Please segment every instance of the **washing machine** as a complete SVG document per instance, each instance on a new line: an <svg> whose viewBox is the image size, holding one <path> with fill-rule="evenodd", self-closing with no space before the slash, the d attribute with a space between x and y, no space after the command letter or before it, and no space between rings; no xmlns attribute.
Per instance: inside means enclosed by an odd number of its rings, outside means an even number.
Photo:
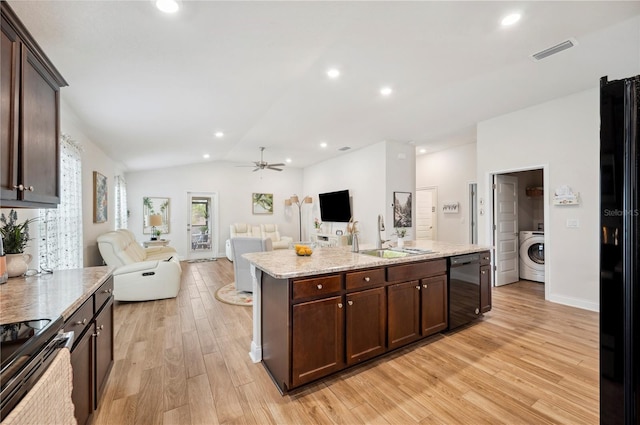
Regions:
<svg viewBox="0 0 640 425"><path fill-rule="evenodd" d="M519 240L520 244L520 266L519 268L520 278L540 282L545 282L545 276L544 243L544 231L521 231Z"/></svg>

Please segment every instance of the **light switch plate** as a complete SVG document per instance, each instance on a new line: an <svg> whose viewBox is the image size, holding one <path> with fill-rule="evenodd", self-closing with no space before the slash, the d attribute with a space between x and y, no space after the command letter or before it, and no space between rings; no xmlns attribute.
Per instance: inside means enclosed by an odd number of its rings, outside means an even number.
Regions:
<svg viewBox="0 0 640 425"><path fill-rule="evenodd" d="M566 227L569 228L579 228L579 219L567 219L566 222Z"/></svg>

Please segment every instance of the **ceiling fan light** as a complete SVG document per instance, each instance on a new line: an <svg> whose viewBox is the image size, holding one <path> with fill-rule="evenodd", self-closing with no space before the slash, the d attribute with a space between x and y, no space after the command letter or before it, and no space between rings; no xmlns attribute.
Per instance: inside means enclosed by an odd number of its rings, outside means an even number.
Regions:
<svg viewBox="0 0 640 425"><path fill-rule="evenodd" d="M174 13L178 11L179 9L179 5L177 1L175 0L156 0L155 3L156 7L161 11L165 13Z"/></svg>

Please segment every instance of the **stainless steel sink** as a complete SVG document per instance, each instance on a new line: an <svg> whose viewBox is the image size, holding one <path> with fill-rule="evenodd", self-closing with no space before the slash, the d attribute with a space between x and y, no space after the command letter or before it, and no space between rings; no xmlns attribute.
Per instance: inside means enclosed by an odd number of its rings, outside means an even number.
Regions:
<svg viewBox="0 0 640 425"><path fill-rule="evenodd" d="M416 248L388 248L386 249L376 249L366 250L360 251L360 253L381 258L400 258L412 255L416 255L433 253L433 251L424 249Z"/></svg>

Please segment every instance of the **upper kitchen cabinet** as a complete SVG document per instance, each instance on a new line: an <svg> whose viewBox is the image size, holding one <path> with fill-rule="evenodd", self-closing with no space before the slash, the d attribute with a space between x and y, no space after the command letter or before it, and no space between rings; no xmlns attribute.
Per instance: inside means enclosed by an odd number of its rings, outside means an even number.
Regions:
<svg viewBox="0 0 640 425"><path fill-rule="evenodd" d="M1 1L1 65L0 74L1 92L0 125L0 206L5 207L35 207L40 208L55 207L59 202L60 187L59 182L60 88L68 85L47 57L7 3Z"/></svg>

